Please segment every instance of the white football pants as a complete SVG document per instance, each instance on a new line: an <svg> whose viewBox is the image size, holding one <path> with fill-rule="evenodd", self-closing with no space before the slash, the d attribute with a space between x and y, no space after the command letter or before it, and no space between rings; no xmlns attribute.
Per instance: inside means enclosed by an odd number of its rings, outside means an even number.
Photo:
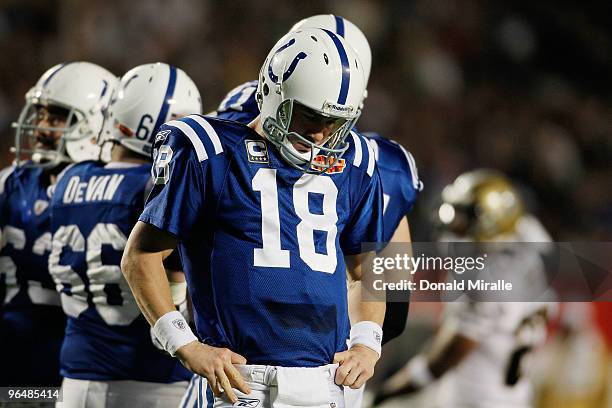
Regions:
<svg viewBox="0 0 612 408"><path fill-rule="evenodd" d="M192 408L222 408L236 406L266 408L345 408L343 387L336 385L334 380L337 364L323 366L311 368L293 367L283 367L256 365L237 365L236 367L252 391L247 395L235 390L239 402L234 406L226 397L214 398L206 383L206 379L198 376L193 377L179 407Z"/></svg>
<svg viewBox="0 0 612 408"><path fill-rule="evenodd" d="M187 381L166 384L134 381L93 381L64 378L62 385L62 402L55 403L57 408L141 408L151 407L156 408L177 407L183 396L188 385Z"/></svg>

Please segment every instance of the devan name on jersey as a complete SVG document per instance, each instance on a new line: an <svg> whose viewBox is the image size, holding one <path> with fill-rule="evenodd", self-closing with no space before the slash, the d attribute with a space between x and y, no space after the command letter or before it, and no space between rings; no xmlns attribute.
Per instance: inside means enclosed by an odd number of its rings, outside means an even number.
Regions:
<svg viewBox="0 0 612 408"><path fill-rule="evenodd" d="M124 175L120 174L97 176L92 176L88 181L82 182L79 176L73 176L69 181L63 196L63 203L67 204L98 201L111 201L119 186L124 179Z"/></svg>

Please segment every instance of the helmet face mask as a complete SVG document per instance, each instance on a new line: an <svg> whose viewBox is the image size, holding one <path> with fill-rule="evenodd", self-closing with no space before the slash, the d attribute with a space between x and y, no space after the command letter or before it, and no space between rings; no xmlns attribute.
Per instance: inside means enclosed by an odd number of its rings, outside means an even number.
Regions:
<svg viewBox="0 0 612 408"><path fill-rule="evenodd" d="M310 174L321 174L336 164L348 148L347 136L361 114L360 108L365 88L363 68L354 51L339 37L326 29L310 28L289 33L280 39L268 55L260 71L257 96L261 114L261 122L264 134L276 147L284 161L291 167Z"/></svg>
<svg viewBox="0 0 612 408"><path fill-rule="evenodd" d="M87 62L77 62L57 65L46 71L36 84L26 95L26 103L17 121L12 125L15 130L15 143L13 149L16 155L16 162L19 166L52 168L62 163L99 159L100 149L93 141L101 130L104 112L117 81L115 76L103 68Z"/></svg>
<svg viewBox="0 0 612 408"><path fill-rule="evenodd" d="M23 157L30 157L34 165L51 168L63 162L71 162L72 160L66 153L66 142L71 141L76 141L80 139L74 136L77 128L84 125L87 119L84 113L76 109L55 103L44 103L38 100L29 100L23 109L17 122L12 124L16 132L14 150L17 156L17 163L24 163ZM40 125L43 121L51 125L47 126Z"/></svg>
<svg viewBox="0 0 612 408"><path fill-rule="evenodd" d="M288 98L279 105L275 118L268 117L264 120L263 128L268 138L278 149L281 156L291 167L310 174L320 174L325 172L339 160L349 147L346 138L358 117L351 119L325 116ZM325 128L327 133L321 141L314 141L313 137L296 132L294 122L301 121L301 117L305 117L306 123L313 123L315 128L321 129ZM300 147L303 152L294 146Z"/></svg>

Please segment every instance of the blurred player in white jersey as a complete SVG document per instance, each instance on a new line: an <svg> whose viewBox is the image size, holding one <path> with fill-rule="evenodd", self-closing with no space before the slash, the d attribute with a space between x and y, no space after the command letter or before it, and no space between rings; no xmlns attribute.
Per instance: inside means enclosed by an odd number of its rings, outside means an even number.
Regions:
<svg viewBox="0 0 612 408"><path fill-rule="evenodd" d="M549 302L479 302L457 301L446 305L440 327L429 352L419 354L384 384L375 399L377 405L390 398L413 393L436 382L436 392L428 396L427 406L444 408L451 407L524 408L532 406L532 387L524 375L531 350L545 341L547 318L554 309L554 304ZM551 238L536 218L524 212L522 202L517 192L503 175L489 170L478 170L460 175L454 183L446 187L442 193L443 203L439 211L439 220L446 231L443 238L448 241L459 240L482 242L508 242L503 251L488 252L488 269L500 279L505 275L519 273L525 277L525 284L545 288L543 255Z"/></svg>
<svg viewBox="0 0 612 408"><path fill-rule="evenodd" d="M143 209L145 200L152 186L150 171L152 145L158 129L164 121L201 111L200 93L192 80L182 70L163 63L136 66L123 76L106 113L106 126L98 141L102 144L108 142L112 145L110 162L90 161L76 164L65 169L59 177L50 206L52 215L53 249L49 259L49 268L61 294L62 306L68 317L65 338L60 359L63 382L63 402L57 406L71 408L177 406L192 375L178 361L153 345L148 324L140 312L118 265L129 233Z"/></svg>
<svg viewBox="0 0 612 408"><path fill-rule="evenodd" d="M6 283L6 294L0 298L4 311L0 321L0 386L57 386L62 382L59 370L59 354L64 335L65 317L60 306L60 299L48 270L48 258L51 248L50 218L48 188L55 183L58 174L70 163L99 157L99 148L92 141L100 131L103 123L103 112L117 83L116 76L100 66L86 62L72 62L57 65L47 70L26 95L26 103L17 122L14 149L16 156L15 164L0 172L0 279Z"/></svg>

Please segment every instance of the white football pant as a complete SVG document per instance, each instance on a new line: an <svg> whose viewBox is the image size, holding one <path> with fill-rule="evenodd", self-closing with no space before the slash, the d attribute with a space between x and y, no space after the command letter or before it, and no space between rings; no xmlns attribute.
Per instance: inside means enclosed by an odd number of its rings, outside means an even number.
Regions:
<svg viewBox="0 0 612 408"><path fill-rule="evenodd" d="M64 378L61 389L62 393L62 402L55 403L57 408L144 408L151 407L156 408L177 407L188 385L187 381L167 384L133 381L93 381Z"/></svg>
<svg viewBox="0 0 612 408"><path fill-rule="evenodd" d="M311 368L266 366L262 365L237 365L236 367L252 391L247 395L237 390L234 390L240 401L234 406L226 397L214 398L211 391L207 389L206 379L198 376L194 376L179 407L192 408L206 408L210 407L221 408L236 406L264 408L345 408L343 387L336 385L334 381L337 364Z"/></svg>

